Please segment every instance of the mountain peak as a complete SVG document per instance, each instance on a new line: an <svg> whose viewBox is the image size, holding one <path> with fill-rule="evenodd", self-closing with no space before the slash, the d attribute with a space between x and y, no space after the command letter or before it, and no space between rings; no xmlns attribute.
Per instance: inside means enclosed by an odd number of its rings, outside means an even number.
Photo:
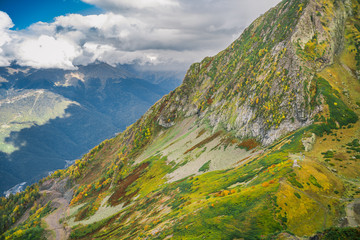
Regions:
<svg viewBox="0 0 360 240"><path fill-rule="evenodd" d="M344 31L344 22L349 13L346 2L338 2L336 8L332 2L323 7L315 0L305 1L293 0L280 2L277 7L270 10L252 23L234 43L214 57L206 58L200 63L193 64L185 77L183 85L175 91L173 101L169 101L173 106L167 108L178 109L186 116L197 114L204 121L209 121L212 127L217 128L221 126L228 131L233 131L238 138L256 138L266 146L289 132L311 124L313 117L321 111L321 106L316 106L309 91L314 85L315 74L334 62L334 58L344 45L344 40L341 36ZM175 114L164 111L159 119L166 119ZM177 98L181 99L181 104L174 100ZM185 91L188 96L180 97Z"/></svg>

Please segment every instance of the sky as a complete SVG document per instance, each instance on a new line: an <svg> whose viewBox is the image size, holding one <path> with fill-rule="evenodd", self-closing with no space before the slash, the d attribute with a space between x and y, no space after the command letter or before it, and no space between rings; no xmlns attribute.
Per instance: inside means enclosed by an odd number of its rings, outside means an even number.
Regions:
<svg viewBox="0 0 360 240"><path fill-rule="evenodd" d="M105 62L112 65L121 64L136 64L150 66L161 69L179 69L187 68L191 63L200 61L205 57L214 55L231 44L252 21L279 2L279 0L132 0L53 0L49 1L41 0L0 0L0 66L7 66L14 62L20 65L38 68L51 68L76 69L76 65L85 65L97 61Z"/></svg>
<svg viewBox="0 0 360 240"><path fill-rule="evenodd" d="M53 20L57 16L69 14L73 13L77 13L86 15L91 14L97 14L102 12L102 10L93 5L83 2L80 0L31 0L0 0L0 10L6 12L12 20L17 30L24 29L29 26L33 23L40 21L45 22L49 22Z"/></svg>

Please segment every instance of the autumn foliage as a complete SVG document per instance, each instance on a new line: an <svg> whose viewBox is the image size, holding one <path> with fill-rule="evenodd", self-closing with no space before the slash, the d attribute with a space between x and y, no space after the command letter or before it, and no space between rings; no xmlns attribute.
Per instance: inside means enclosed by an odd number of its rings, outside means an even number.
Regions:
<svg viewBox="0 0 360 240"><path fill-rule="evenodd" d="M246 140L245 140L239 144L238 143L238 147L243 148L244 148L249 151L250 150L251 150L257 147L258 145L259 147L259 143L254 139L248 139Z"/></svg>

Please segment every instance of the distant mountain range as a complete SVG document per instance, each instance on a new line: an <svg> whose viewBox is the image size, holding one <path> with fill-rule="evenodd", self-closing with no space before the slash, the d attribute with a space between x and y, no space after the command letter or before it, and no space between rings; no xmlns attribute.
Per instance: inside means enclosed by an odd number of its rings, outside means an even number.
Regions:
<svg viewBox="0 0 360 240"><path fill-rule="evenodd" d="M45 176L51 171L65 167L67 161L74 160L105 139L114 136L114 133L122 131L142 115L152 104L181 83L180 77L185 73L171 71L161 72L142 71L133 66L114 66L99 62L85 66L78 66L78 70L46 69L35 69L17 66L5 67L0 68L0 189L1 193L17 184L24 182L31 183Z"/></svg>

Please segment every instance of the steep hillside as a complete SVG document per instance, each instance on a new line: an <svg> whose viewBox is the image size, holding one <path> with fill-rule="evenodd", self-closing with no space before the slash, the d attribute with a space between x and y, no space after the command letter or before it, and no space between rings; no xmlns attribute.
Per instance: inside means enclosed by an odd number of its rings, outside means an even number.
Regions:
<svg viewBox="0 0 360 240"><path fill-rule="evenodd" d="M6 239L17 239L34 234L51 237L51 227L37 227L39 219L52 208L57 207L65 214L60 223L71 230L70 239L296 239L317 234L317 239L358 239L360 219L360 175L360 124L358 120L360 113L360 2L356 0L284 0L252 23L235 42L219 54L192 65L186 75L182 85L161 99L135 123L111 140L106 140L67 169L58 171L21 194L2 200L2 213L15 219L3 218L3 229L8 229L13 221L17 225L4 233ZM34 200L21 203L21 199L32 194ZM30 205L33 212L27 211L28 218L19 219ZM53 218L56 211L47 215L46 220ZM64 202L59 207L49 201ZM55 237L67 233L55 231Z"/></svg>

